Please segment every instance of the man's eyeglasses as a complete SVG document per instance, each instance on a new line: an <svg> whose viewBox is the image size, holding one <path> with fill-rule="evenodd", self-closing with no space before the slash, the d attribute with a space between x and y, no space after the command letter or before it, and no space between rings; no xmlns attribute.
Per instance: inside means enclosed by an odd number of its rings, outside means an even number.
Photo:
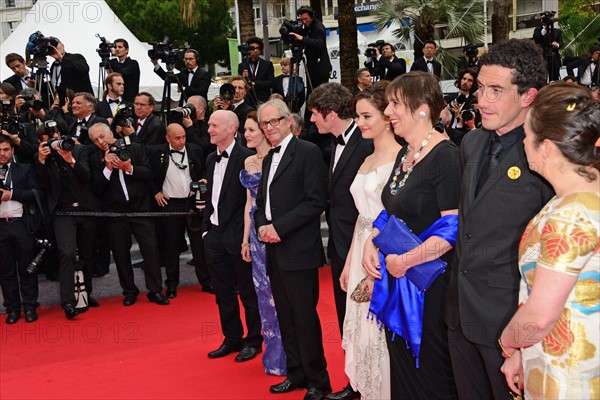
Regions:
<svg viewBox="0 0 600 400"><path fill-rule="evenodd" d="M283 117L275 118L274 118L268 121L261 121L259 125L260 128L264 130L265 129L266 129L268 125L272 125L270 126L275 127L279 126L281 121L287 117L281 116Z"/></svg>

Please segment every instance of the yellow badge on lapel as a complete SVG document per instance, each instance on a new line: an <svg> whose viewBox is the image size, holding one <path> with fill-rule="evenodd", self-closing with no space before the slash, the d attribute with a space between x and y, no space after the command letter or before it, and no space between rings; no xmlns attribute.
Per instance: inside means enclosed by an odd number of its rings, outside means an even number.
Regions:
<svg viewBox="0 0 600 400"><path fill-rule="evenodd" d="M507 174L510 179L514 180L518 179L521 175L521 171L519 167L515 166L513 166L508 169Z"/></svg>

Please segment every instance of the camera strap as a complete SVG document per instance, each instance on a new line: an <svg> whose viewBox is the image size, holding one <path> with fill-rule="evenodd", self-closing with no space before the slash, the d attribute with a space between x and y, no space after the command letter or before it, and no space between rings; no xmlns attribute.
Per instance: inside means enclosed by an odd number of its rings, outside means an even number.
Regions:
<svg viewBox="0 0 600 400"><path fill-rule="evenodd" d="M8 163L5 167L6 171L4 174L4 186L10 190L11 190L12 178L10 171L10 169Z"/></svg>

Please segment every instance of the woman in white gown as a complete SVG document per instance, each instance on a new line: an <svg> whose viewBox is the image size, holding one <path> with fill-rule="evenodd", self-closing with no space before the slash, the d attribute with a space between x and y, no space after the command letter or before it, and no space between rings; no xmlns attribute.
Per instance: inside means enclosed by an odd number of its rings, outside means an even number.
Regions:
<svg viewBox="0 0 600 400"><path fill-rule="evenodd" d="M386 107L385 90L387 82L383 81L355 95L354 106L357 117L356 121L364 138L372 139L374 144L374 153L366 158L360 168L350 189L359 213L350 250L340 280L341 287L347 292L347 301L343 332L342 346L345 350L345 371L354 390L360 392L362 399L390 399L390 367L384 329L380 329L376 321L368 317L370 296L373 288L373 278L367 275L361 266L362 254L365 241L371 233L373 221L383 209L381 198L381 192L389 177L400 148L390 127L389 121L383 112Z"/></svg>

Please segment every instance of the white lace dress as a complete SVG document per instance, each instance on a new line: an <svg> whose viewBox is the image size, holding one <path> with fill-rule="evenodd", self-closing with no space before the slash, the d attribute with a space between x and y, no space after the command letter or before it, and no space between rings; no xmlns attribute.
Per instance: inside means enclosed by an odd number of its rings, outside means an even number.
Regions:
<svg viewBox="0 0 600 400"><path fill-rule="evenodd" d="M384 330L380 330L376 321L368 318L369 302L358 303L350 298L352 292L366 275L361 265L363 248L367 237L371 234L373 221L383 209L381 198L381 192L391 173L393 162L380 167L369 173L358 173L353 182L350 189L359 213L350 250L346 262L349 267L349 273L346 312L344 325L342 346L345 350L345 371L353 388L361 393L361 400L374 399L372 400L390 399L390 371L389 358Z"/></svg>

